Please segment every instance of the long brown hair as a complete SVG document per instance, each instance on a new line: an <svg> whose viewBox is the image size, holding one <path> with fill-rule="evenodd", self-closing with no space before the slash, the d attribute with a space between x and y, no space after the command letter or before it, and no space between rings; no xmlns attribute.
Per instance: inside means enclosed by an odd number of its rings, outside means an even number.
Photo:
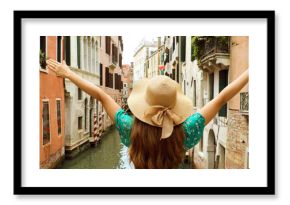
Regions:
<svg viewBox="0 0 290 205"><path fill-rule="evenodd" d="M149 169L174 168L178 168L182 161L185 153L183 145L184 139L184 133L183 129L182 124L175 126L171 136L169 138L160 140L162 129L163 128L152 126L139 120L135 117L131 133L131 144L129 148L129 152L130 160L134 164L135 168L140 169L144 169L151 168Z"/></svg>

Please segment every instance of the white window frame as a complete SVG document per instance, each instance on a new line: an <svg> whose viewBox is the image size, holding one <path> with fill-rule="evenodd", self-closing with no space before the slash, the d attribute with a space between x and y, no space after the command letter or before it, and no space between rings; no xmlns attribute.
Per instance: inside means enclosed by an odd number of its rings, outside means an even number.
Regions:
<svg viewBox="0 0 290 205"><path fill-rule="evenodd" d="M42 99L42 116L43 114L43 102L48 102L48 106L49 120L49 131L50 129L49 136L49 142L45 144L43 144L43 116L42 119L42 131L41 135L42 139L42 147L44 147L50 145L51 145L51 119L50 110L50 106L49 99Z"/></svg>
<svg viewBox="0 0 290 205"><path fill-rule="evenodd" d="M61 103L61 98L56 98L56 120L58 120L57 117L58 119L57 112L57 101L60 101L60 109L61 117L60 115L61 121L61 125L62 123L62 118ZM61 128L61 133L58 133L58 127L57 128L57 136L60 137L62 136L62 127L60 124ZM56 125L58 126L58 124Z"/></svg>
<svg viewBox="0 0 290 205"><path fill-rule="evenodd" d="M48 74L48 69L46 65L46 69L43 69L39 64L39 67L40 71ZM48 52L48 48L47 45L48 47L47 41L47 37L49 36L45 36L46 43L46 47L45 56L47 57ZM40 38L40 37L39 36L39 38Z"/></svg>

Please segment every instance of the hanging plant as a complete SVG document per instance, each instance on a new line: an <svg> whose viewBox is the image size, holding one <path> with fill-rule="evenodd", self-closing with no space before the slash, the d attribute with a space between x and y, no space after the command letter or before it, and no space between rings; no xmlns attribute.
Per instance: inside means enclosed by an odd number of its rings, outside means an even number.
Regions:
<svg viewBox="0 0 290 205"><path fill-rule="evenodd" d="M192 50L192 54L191 59L192 61L197 60L199 66L200 64L200 60L204 44L204 40L205 40L203 37L199 36L192 36L192 45L191 43Z"/></svg>
<svg viewBox="0 0 290 205"><path fill-rule="evenodd" d="M46 57L44 51L43 53L41 49L40 48L39 55L39 61L41 68L46 68L46 64L47 66L46 61Z"/></svg>
<svg viewBox="0 0 290 205"><path fill-rule="evenodd" d="M229 41L229 37L227 36L192 36L192 45L191 43L192 50L191 61L197 60L198 65L200 66L201 62L201 58L207 46L209 46L213 45L216 41L219 45L223 45L221 47L225 49L228 47Z"/></svg>

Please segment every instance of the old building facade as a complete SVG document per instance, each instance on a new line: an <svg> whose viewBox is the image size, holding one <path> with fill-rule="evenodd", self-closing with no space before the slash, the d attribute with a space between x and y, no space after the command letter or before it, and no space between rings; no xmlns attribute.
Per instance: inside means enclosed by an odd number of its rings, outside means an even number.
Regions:
<svg viewBox="0 0 290 205"><path fill-rule="evenodd" d="M248 118L247 111L241 112L240 103L240 98L243 96L247 96L247 88L245 88L225 105L220 110L214 119L205 127L203 137L199 144L194 148L194 166L197 168L207 168L211 169L216 168L222 169L229 168L247 168L248 160ZM211 100L248 67L248 43L247 38L241 37L211 37L205 39L206 43L202 49L199 67L203 70L201 85L201 95L203 98L202 106ZM243 102L248 100L244 97L243 97ZM235 42L239 42L237 46Z"/></svg>
<svg viewBox="0 0 290 205"><path fill-rule="evenodd" d="M155 40L150 41L144 40L142 40L136 49L134 55L134 69L133 71L134 81L137 81L145 77L146 77L146 71L148 74L148 70L146 68L146 62L148 57L151 56L152 53L157 50L158 46L158 42Z"/></svg>
<svg viewBox="0 0 290 205"><path fill-rule="evenodd" d="M140 74L144 73L144 77L153 77L157 75L167 75L179 83L182 89L183 93L191 99L194 107L192 113L197 112L207 103L219 94L228 84L239 76L248 66L248 38L235 36L231 37L225 36L164 36L162 43L158 45L157 50L151 52L147 49L144 68L136 67L134 73L140 75L134 81L143 77ZM217 168L248 168L249 149L248 140L248 88L246 87L225 105L220 110L211 122L205 127L203 136L198 145L187 152L191 165L196 168L206 168L210 169ZM159 66L162 62L163 67Z"/></svg>
<svg viewBox="0 0 290 205"><path fill-rule="evenodd" d="M101 44L100 49L100 85L103 90L109 95L122 107L122 100L121 96L123 87L123 84L121 79L122 71L122 67L123 45L123 41L121 36L101 36L100 40ZM104 119L104 123L105 129L113 124L112 120L109 117L106 112L105 113L103 109Z"/></svg>
<svg viewBox="0 0 290 205"><path fill-rule="evenodd" d="M70 66L71 70L83 78L104 90L108 94L120 104L121 77L117 74L120 73L119 58L121 63L122 56L120 39L119 37L101 36L68 36L63 38L65 39L65 55L66 63ZM113 124L99 101L98 101L77 87L70 81L66 78L65 83L66 93L65 97L66 111L66 156L69 158L73 157L81 151L87 148L90 144L95 145L101 138L106 129ZM107 38L112 39L108 43Z"/></svg>
<svg viewBox="0 0 290 205"><path fill-rule="evenodd" d="M63 38L59 36L40 36L40 68L39 66L40 74L40 140L40 168L53 168L59 165L64 157L65 121L64 86L63 79L57 76L52 72L48 69L45 62L46 58L50 58L56 60L60 62L63 58Z"/></svg>

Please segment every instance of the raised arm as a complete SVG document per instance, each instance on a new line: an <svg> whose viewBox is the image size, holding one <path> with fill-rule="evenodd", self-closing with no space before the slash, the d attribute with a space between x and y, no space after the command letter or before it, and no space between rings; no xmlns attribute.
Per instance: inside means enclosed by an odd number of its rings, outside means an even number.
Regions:
<svg viewBox="0 0 290 205"><path fill-rule="evenodd" d="M115 114L120 107L112 98L101 89L97 86L86 80L82 78L75 73L71 71L64 61L61 63L51 59L50 58L47 62L48 68L55 72L57 76L64 77L62 78L67 78L71 81L78 87L88 94L92 96L101 102L106 111L111 119L112 120L114 121L114 118Z"/></svg>
<svg viewBox="0 0 290 205"><path fill-rule="evenodd" d="M242 73L239 77L232 82L226 87L212 100L208 103L199 111L203 116L205 119L205 124L208 124L221 108L225 103L226 103L240 91L247 83L249 78L248 69Z"/></svg>

